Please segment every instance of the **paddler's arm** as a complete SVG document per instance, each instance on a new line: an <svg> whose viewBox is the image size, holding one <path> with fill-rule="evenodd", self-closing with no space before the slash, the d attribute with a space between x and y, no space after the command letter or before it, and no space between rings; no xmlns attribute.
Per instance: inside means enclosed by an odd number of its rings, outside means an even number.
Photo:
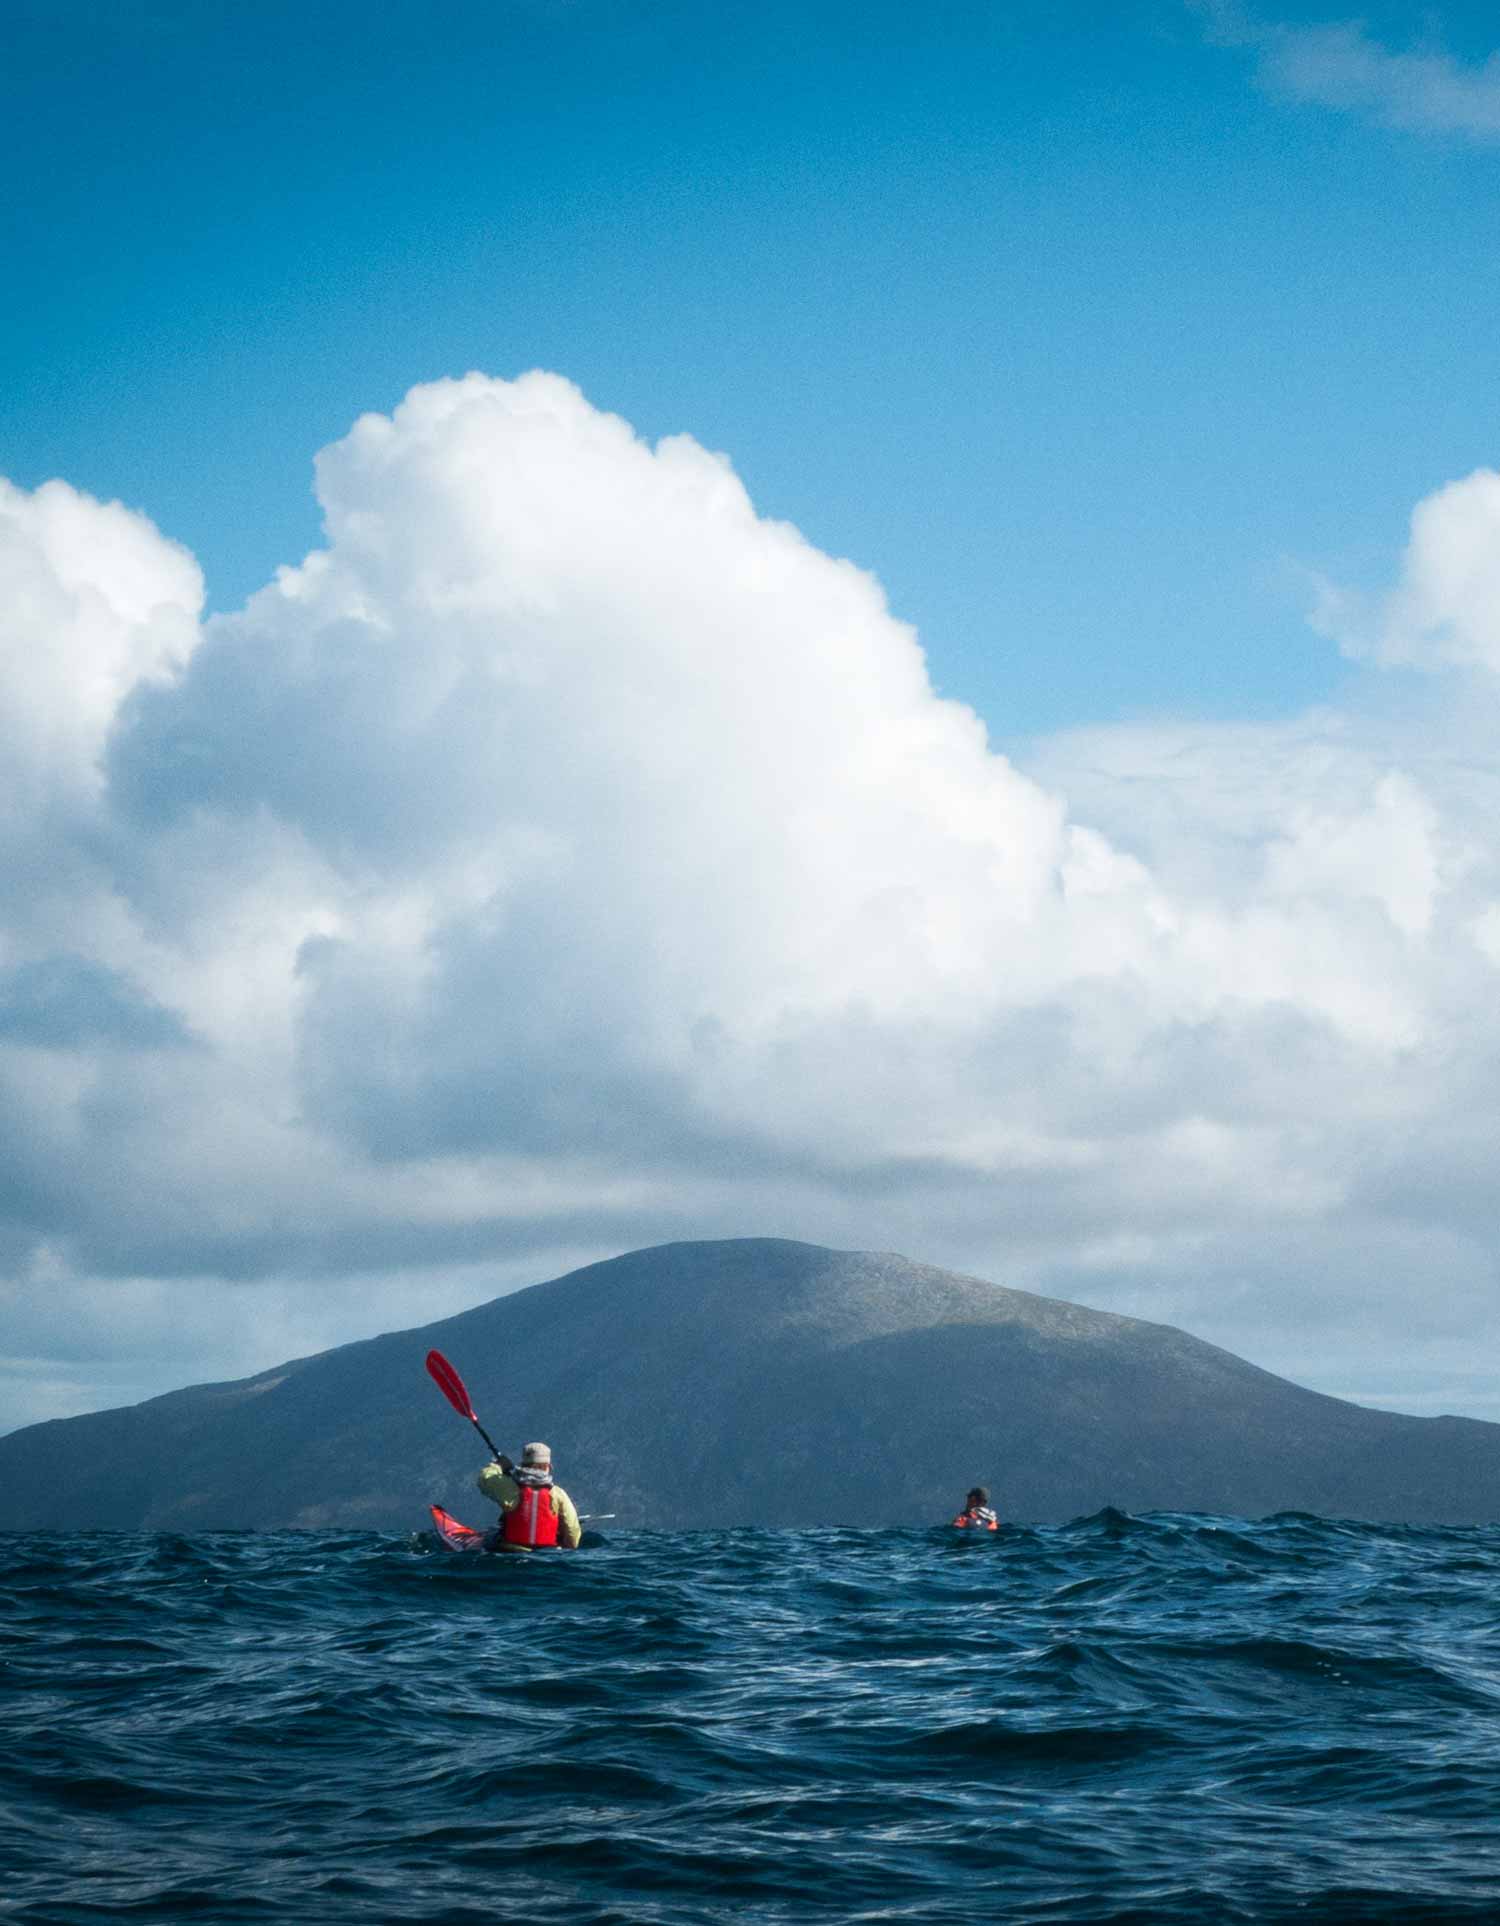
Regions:
<svg viewBox="0 0 1500 1926"><path fill-rule="evenodd" d="M479 1490L506 1512L512 1511L519 1502L520 1490L501 1463L493 1461L481 1469L476 1481Z"/></svg>
<svg viewBox="0 0 1500 1926"><path fill-rule="evenodd" d="M581 1539L581 1525L575 1506L565 1491L553 1485L553 1496L558 1514L558 1542L568 1548L577 1548Z"/></svg>

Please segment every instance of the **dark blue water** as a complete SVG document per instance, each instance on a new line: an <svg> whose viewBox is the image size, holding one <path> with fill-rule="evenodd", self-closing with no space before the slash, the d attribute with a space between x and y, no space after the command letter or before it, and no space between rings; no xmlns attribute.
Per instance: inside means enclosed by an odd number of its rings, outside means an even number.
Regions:
<svg viewBox="0 0 1500 1926"><path fill-rule="evenodd" d="M973 1539L940 1532L626 1534L577 1556L459 1557L424 1539L355 1534L0 1536L0 1919L50 1926L129 1920L587 1922L1500 1920L1500 1530L1373 1529L1288 1515L1261 1523L1108 1513L1068 1526Z"/></svg>

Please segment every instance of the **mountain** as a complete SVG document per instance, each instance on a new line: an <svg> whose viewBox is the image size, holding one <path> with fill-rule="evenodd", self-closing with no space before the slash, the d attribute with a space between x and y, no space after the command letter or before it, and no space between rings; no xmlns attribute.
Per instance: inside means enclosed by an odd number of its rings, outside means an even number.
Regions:
<svg viewBox="0 0 1500 1926"><path fill-rule="evenodd" d="M127 1528L414 1526L434 1498L479 1523L492 1515L472 1485L485 1451L424 1374L425 1352L436 1346L457 1365L492 1436L514 1455L533 1436L552 1443L559 1478L583 1511L615 1511L622 1525L909 1525L948 1517L970 1484L987 1483L1004 1518L1058 1520L1104 1507L1186 1509L1256 1516L1287 1509L1374 1519L1459 1523L1500 1519L1500 1424L1379 1413L1301 1388L1173 1328L1108 1314L878 1253L840 1252L788 1241L749 1239L664 1245L600 1263L421 1328L335 1348L238 1382L193 1386L129 1408L35 1425L0 1439L0 1529L106 1525Z"/></svg>

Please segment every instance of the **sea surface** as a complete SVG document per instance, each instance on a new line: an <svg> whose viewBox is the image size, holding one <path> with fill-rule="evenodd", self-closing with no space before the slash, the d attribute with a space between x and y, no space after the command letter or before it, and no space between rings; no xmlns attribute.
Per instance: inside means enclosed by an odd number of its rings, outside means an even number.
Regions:
<svg viewBox="0 0 1500 1926"><path fill-rule="evenodd" d="M1063 1526L972 1537L948 1531L625 1533L579 1555L459 1556L420 1533L0 1534L0 1920L57 1926L105 1921L310 1922L835 1922L1500 1921L1500 1529L1388 1529L1287 1514L1262 1521L1107 1512Z"/></svg>

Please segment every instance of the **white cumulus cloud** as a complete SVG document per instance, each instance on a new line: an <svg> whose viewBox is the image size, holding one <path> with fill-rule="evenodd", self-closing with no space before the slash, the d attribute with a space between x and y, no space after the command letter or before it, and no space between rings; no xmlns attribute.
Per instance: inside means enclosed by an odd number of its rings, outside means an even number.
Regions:
<svg viewBox="0 0 1500 1926"><path fill-rule="evenodd" d="M1101 729L1040 744L1023 770L995 750L972 712L933 693L916 635L891 615L876 579L757 514L728 462L683 436L650 446L556 375L431 383L318 457L328 543L231 614L201 622L197 568L142 517L64 488L1 494L0 732L30 786L0 845L0 1238L19 1421L149 1327L162 1382L247 1368L336 1336L421 1319L588 1257L665 1237L766 1232L889 1247L1238 1334L1264 1311L1263 1360L1296 1367L1295 1332L1329 1316L1362 1370L1393 1356L1420 1250L1462 1251L1466 1304L1492 1272L1480 1151L1495 1127L1497 856L1488 699L1467 689L1451 729L1318 715L1277 727ZM1500 589L1469 553L1475 506L1463 483L1418 511L1432 592L1411 632L1441 603L1485 635ZM1396 1224L1402 1260L1355 1301L1344 1280ZM1457 1368L1453 1331L1439 1319L1424 1354L1431 1383ZM1268 1253L1316 1249L1316 1276L1280 1270Z"/></svg>
<svg viewBox="0 0 1500 1926"><path fill-rule="evenodd" d="M1314 622L1352 657L1369 656L1387 665L1432 669L1471 667L1500 673L1500 473L1483 468L1434 492L1415 508L1400 584L1375 604L1321 581Z"/></svg>

